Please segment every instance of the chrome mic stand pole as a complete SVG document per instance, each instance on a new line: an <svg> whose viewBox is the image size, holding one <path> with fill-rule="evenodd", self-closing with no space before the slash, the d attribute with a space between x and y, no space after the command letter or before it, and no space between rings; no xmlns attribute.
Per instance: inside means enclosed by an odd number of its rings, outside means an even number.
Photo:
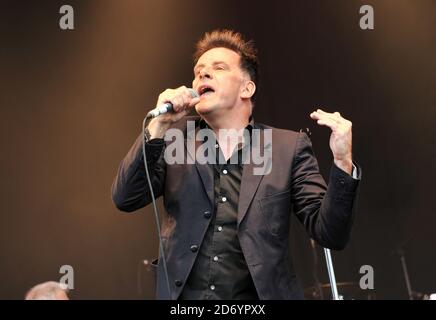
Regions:
<svg viewBox="0 0 436 320"><path fill-rule="evenodd" d="M332 261L330 249L324 248L324 250L326 258L326 262L329 276L331 287L333 300L340 300L339 297L337 287L334 270Z"/></svg>
<svg viewBox="0 0 436 320"><path fill-rule="evenodd" d="M400 258L403 270L405 280L408 293L409 297L410 300L414 300L413 292L411 286L410 280L407 268L405 257L403 249L398 249L398 253L400 256Z"/></svg>

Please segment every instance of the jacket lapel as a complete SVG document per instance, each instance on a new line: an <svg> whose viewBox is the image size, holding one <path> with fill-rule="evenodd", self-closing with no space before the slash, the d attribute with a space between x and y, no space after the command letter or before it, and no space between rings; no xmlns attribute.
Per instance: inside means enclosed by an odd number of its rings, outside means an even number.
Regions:
<svg viewBox="0 0 436 320"><path fill-rule="evenodd" d="M258 166L253 163L252 155L256 153L257 154L263 154L264 150L264 141L262 131L260 131L261 135L252 134L252 138L250 156L250 162L244 165L240 190L238 210L238 227L244 218L251 203L256 193L260 183L264 175L254 175L254 169ZM259 129L256 124L253 129Z"/></svg>
<svg viewBox="0 0 436 320"><path fill-rule="evenodd" d="M187 163L193 163L195 160L195 165L198 172L201 178L202 183L210 201L212 208L214 207L214 188L213 173L213 169L211 165L207 164L199 164L196 160L195 154L199 147L202 143L202 141L198 141L195 139L197 132L198 128L196 128L194 136L188 137L189 139L193 139L195 142L195 146L194 150L189 144L190 143L192 144L192 141L187 144L187 140L185 138L185 146L187 150L187 156L190 157L190 161L192 161Z"/></svg>
<svg viewBox="0 0 436 320"><path fill-rule="evenodd" d="M264 150L263 135L261 134L257 137L253 136L250 154L250 159L249 163L244 164L240 189L238 209L238 226L244 218L264 175L254 175L254 169L258 166L253 163L252 154L256 152L258 154L263 154ZM200 164L195 160L195 165L209 199L212 207L214 208L214 184L213 169L211 165L207 164ZM185 140L185 144L187 151L187 156L192 158L189 160L196 159L195 154L202 142L195 139L198 128L196 128L195 135L190 137L190 138L195 140L195 149L188 145L187 140ZM255 124L254 129L259 129ZM260 138L260 143L255 139Z"/></svg>

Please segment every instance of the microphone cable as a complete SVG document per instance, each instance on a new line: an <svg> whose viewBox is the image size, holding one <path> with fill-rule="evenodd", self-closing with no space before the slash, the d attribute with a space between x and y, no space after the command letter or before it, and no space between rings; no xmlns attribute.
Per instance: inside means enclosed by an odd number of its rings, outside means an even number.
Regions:
<svg viewBox="0 0 436 320"><path fill-rule="evenodd" d="M146 157L145 146L145 136L146 122L151 117L147 116L143 119L142 128L142 149L145 171L146 175L148 184L149 185L150 193L152 200L156 225L157 230L159 239L159 251L161 260L163 264L164 274L168 292L169 299L171 300L171 295L169 279L166 260L161 233L161 228L159 215L158 210L156 205L156 201L151 181ZM158 273L156 271L156 276ZM157 278L156 281L157 284Z"/></svg>

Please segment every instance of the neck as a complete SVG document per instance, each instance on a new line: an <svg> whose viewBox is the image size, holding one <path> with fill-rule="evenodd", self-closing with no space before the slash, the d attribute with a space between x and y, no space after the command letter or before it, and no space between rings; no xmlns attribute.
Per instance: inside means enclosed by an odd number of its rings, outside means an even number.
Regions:
<svg viewBox="0 0 436 320"><path fill-rule="evenodd" d="M226 119L226 121L222 121L223 119L222 117L218 117L211 119L204 117L204 119L208 125L214 132L217 140L219 144L225 160L227 161L231 156L239 143L244 143L244 130L247 126L249 122L249 116L242 118Z"/></svg>
<svg viewBox="0 0 436 320"><path fill-rule="evenodd" d="M209 119L205 116L204 119L208 125L217 135L220 129L225 129L227 130L232 129L239 130L243 129L247 126L249 122L248 117L244 119L232 119L229 121L222 121L225 119Z"/></svg>
<svg viewBox="0 0 436 320"><path fill-rule="evenodd" d="M251 115L251 108L241 108L237 113L225 111L223 114L208 114L201 116L206 122L211 129L218 135L220 129L224 129L228 130L231 129L240 130L245 128L249 123L249 119Z"/></svg>

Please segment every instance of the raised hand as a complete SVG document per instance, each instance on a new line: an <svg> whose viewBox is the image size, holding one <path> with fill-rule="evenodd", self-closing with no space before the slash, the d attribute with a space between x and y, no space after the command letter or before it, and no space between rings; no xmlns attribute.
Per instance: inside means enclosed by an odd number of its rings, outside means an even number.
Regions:
<svg viewBox="0 0 436 320"><path fill-rule="evenodd" d="M342 117L339 112L330 113L319 109L309 114L312 119L316 120L319 125L328 126L332 131L329 142L330 148L333 154L335 164L344 171L351 175L352 169L352 122Z"/></svg>

